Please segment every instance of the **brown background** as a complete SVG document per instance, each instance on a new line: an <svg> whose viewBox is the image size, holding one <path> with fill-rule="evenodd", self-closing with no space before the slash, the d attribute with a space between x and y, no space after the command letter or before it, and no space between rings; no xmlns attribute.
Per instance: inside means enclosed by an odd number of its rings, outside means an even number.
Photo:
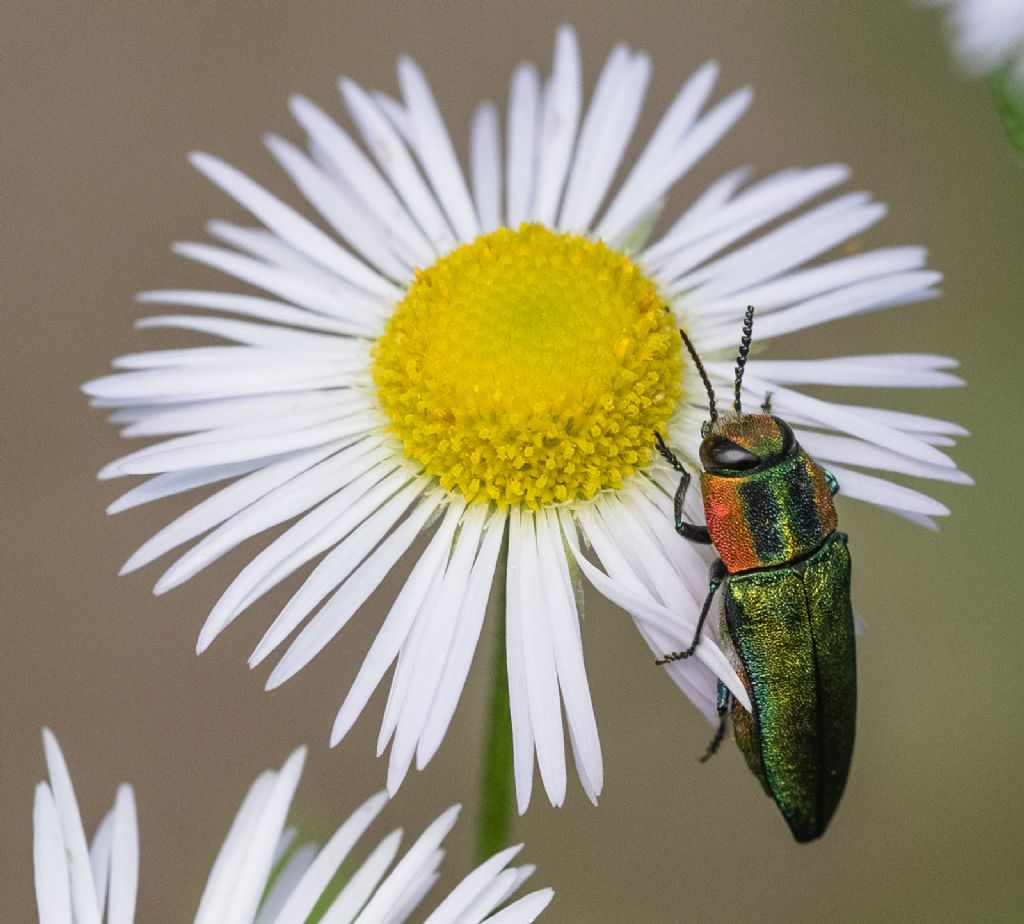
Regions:
<svg viewBox="0 0 1024 924"><path fill-rule="evenodd" d="M119 354L176 340L131 331L137 289L220 285L220 279L169 254L170 241L201 235L204 220L241 214L185 163L194 147L222 155L296 201L259 141L266 130L300 138L285 109L287 94L299 90L340 114L333 81L343 72L370 86L394 90L394 59L407 51L426 68L456 138L466 138L472 105L481 95L504 100L510 68L523 57L547 63L557 22L577 25L590 85L614 40L651 50L655 69L643 127L648 131L683 79L708 56L723 61L722 92L750 81L758 91L754 109L676 193L677 209L710 179L743 162L767 171L840 159L854 165L856 183L892 205L891 217L864 237L864 246L924 242L947 279L942 301L824 328L778 344L776 357L907 349L958 355L971 387L955 391L854 396L959 420L975 433L955 455L979 482L975 488L933 487L955 513L936 536L851 501L840 508L856 560L855 602L872 627L860 644L861 708L858 751L846 799L824 841L798 848L730 745L710 766L697 765L709 729L657 670L626 618L594 596L583 632L607 763L607 786L596 811L573 785L566 808L552 811L540 798L515 830L557 897L545 921L1010 920L1021 904L1022 815L1020 522L1024 173L1013 164L981 84L962 81L952 70L937 18L902 2L421 3L7 3L4 15L4 415L2 714L2 916L11 922L32 919L30 855L31 786L44 775L38 728L51 724L66 749L89 831L110 805L117 781L134 782L140 805L143 853L140 921L189 920L211 861L248 782L303 741L312 753L293 816L321 836L384 780L385 765L371 755L384 699L380 695L341 749L325 747L330 722L380 621L379 599L302 675L271 695L260 692L267 671L248 672L244 661L283 597L256 608L198 660L193 643L209 606L251 552L247 547L165 598L148 593L158 568L118 580L120 562L184 505L180 498L108 519L102 511L125 485L95 482L93 473L125 447L76 389ZM481 656L450 736L428 771L410 777L388 817L416 831L445 805L462 798L468 812L450 842L449 874L471 859L486 657Z"/></svg>

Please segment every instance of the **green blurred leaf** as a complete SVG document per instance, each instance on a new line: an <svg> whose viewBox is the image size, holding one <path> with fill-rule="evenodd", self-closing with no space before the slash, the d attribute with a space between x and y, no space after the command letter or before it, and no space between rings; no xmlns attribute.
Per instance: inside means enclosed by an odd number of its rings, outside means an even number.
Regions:
<svg viewBox="0 0 1024 924"><path fill-rule="evenodd" d="M988 83L1007 135L1023 164L1024 162L1024 90L1011 80L1009 68L988 77Z"/></svg>

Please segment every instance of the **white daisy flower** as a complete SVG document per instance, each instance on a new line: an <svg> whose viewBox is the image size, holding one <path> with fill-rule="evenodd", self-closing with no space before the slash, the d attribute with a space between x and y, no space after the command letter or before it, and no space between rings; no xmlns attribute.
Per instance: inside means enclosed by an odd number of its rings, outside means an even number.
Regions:
<svg viewBox="0 0 1024 924"><path fill-rule="evenodd" d="M1024 3L1019 0L928 0L929 5L946 7L948 24L955 52L966 70L975 77L990 74L1005 68L1012 83L1024 94Z"/></svg>
<svg viewBox="0 0 1024 924"><path fill-rule="evenodd" d="M939 281L919 246L888 247L825 257L882 219L886 208L859 191L819 200L849 177L842 164L786 170L745 186L747 170L732 171L702 192L654 244L643 243L668 192L744 113L752 97L747 87L709 104L718 66L708 62L686 81L621 183L614 186L642 106L651 66L646 54L615 47L585 107L577 39L567 27L558 32L551 76L525 63L513 75L502 142L499 109L484 102L472 122L468 183L424 75L408 58L399 62L400 101L341 79L340 91L364 148L332 118L302 97L290 105L308 136L307 151L273 135L266 144L334 236L229 165L204 153L192 163L259 219L259 228L214 221L209 231L225 245L182 243L176 249L266 294L181 290L144 293L141 301L218 312L148 317L140 327L196 330L234 343L129 355L115 362L122 371L84 386L128 436L171 437L111 463L99 476L154 475L110 505L110 513L216 482L231 481L147 541L122 569L128 573L199 537L156 583L157 594L177 586L250 537L289 520L293 525L258 552L216 603L199 636L199 652L261 596L314 558L324 556L274 621L249 660L254 667L292 638L267 683L272 689L297 673L337 635L422 532L432 529L337 715L330 741L342 740L389 669L395 666L378 749L391 745L388 789L433 757L449 726L473 658L493 581L506 579L507 655L518 808L526 810L536 761L549 799L560 805L567 789L562 711L582 788L593 801L602 788L602 755L582 653L578 572L629 613L656 656L690 643L707 586L705 553L675 535L671 501L678 477L653 451L656 430L694 466L707 397L676 329L685 328L717 384L728 383L745 305L758 306L757 343L828 321L929 299ZM953 424L900 411L845 405L800 394L799 385L938 387L960 384L945 356L886 354L799 361L751 360L744 386L754 404L772 391L775 411L795 424L804 446L838 475L844 495L877 504L925 526L949 511L927 495L856 468L967 483L943 449L964 431ZM747 694L716 643L711 619L695 658L665 668L712 722L718 677L747 706ZM701 519L699 491L689 492L687 515ZM507 577L496 563L507 535Z"/></svg>
<svg viewBox="0 0 1024 924"><path fill-rule="evenodd" d="M313 843L297 844L295 830L284 825L302 770L306 749L299 748L278 771L264 771L250 787L214 863L195 918L197 924L303 924L318 905L323 924L399 924L409 919L438 879L444 840L455 823L460 806L454 806L437 818L395 864L404 832L392 831L371 852L362 847L335 897L324 907L341 866L389 800L383 791L364 802L322 847ZM37 784L34 813L34 852L35 884L40 924L130 924L135 916L139 862L139 839L133 790L123 783L118 789L115 803L88 845L70 777L59 743L49 729L43 729L43 741L49 781ZM552 889L541 889L504 905L534 870L534 866L508 866L523 846L517 845L494 855L474 870L425 918L426 924L528 924L537 918L554 896Z"/></svg>

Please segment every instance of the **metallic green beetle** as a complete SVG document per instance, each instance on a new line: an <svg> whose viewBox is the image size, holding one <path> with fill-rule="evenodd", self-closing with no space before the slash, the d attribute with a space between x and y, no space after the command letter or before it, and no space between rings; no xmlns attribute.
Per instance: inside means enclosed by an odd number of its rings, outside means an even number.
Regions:
<svg viewBox="0 0 1024 924"><path fill-rule="evenodd" d="M658 664L689 658L695 651L715 593L722 586L721 643L750 694L752 713L736 703L720 681L718 688L719 729L704 759L714 753L724 737L726 719L731 712L735 737L749 765L785 817L797 842L810 841L822 835L843 794L852 755L856 707L856 677L853 616L850 598L851 562L845 534L836 531L837 519L832 497L839 488L833 476L818 466L798 444L788 423L770 413L770 394L760 414L743 414L740 399L741 382L752 335L753 307L747 309L736 367L734 413L718 415L713 389L703 365L685 331L680 334L702 378L709 398L709 419L702 428L701 485L707 526L683 521L683 502L691 476L657 433L658 450L682 476L674 501L676 531L693 542L713 544L719 556L711 567L710 586L690 648L666 655Z"/></svg>

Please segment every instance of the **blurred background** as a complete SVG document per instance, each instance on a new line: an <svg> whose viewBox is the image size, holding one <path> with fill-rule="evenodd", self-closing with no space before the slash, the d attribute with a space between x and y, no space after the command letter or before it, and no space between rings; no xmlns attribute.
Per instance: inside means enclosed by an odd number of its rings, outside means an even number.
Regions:
<svg viewBox="0 0 1024 924"><path fill-rule="evenodd" d="M855 560L854 602L871 627L859 642L860 708L857 751L846 797L825 838L799 847L730 742L708 765L697 764L711 730L658 669L627 618L591 593L583 635L606 761L606 787L596 810L572 784L566 807L554 811L539 797L514 832L556 898L544 920L567 922L672 921L1019 921L1024 838L1020 584L1021 310L1024 306L1024 171L1013 160L983 85L957 75L937 15L894 0L696 3L346 2L332 3L6 4L4 15L4 233L3 614L0 660L2 887L5 920L32 920L31 813L33 784L45 775L38 729L50 724L63 744L90 834L124 779L135 785L143 834L139 921L189 921L226 828L251 780L302 742L312 749L292 815L308 834L324 837L385 779L385 763L372 757L385 697L380 694L341 748L327 749L329 725L377 629L389 586L306 671L272 695L261 692L267 670L249 672L244 661L286 595L279 593L246 615L200 659L193 654L196 635L212 603L249 556L251 543L168 596L151 596L158 567L119 580L117 568L140 543L186 507L181 497L107 519L103 508L127 487L93 478L125 445L77 390L119 354L182 341L131 330L142 288L221 286L221 278L170 254L170 242L202 235L205 220L243 214L185 163L186 151L202 148L224 157L293 202L297 196L261 146L264 131L300 138L285 109L288 94L301 91L339 116L338 74L393 93L395 57L408 52L425 68L455 139L466 139L473 105L482 97L505 101L510 69L525 57L549 66L554 30L564 20L578 29L589 88L617 40L651 51L655 69L638 136L645 137L684 79L709 56L723 63L718 95L749 82L757 90L753 109L675 191L666 214L677 214L710 180L743 163L759 173L838 160L854 167L854 184L891 205L891 215L857 242L863 247L922 242L946 278L942 300L815 329L774 345L773 358L892 350L947 353L960 359L968 388L924 393L857 393L848 399L953 419L974 433L953 453L976 487L924 486L953 510L936 535L853 501L838 502ZM415 833L455 799L466 803L463 820L450 839L446 886L472 863L490 640L486 636L447 742L427 771L410 775L387 818Z"/></svg>

